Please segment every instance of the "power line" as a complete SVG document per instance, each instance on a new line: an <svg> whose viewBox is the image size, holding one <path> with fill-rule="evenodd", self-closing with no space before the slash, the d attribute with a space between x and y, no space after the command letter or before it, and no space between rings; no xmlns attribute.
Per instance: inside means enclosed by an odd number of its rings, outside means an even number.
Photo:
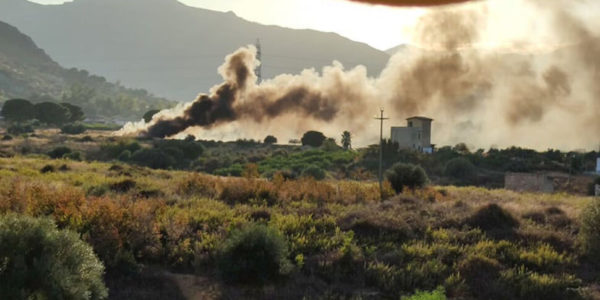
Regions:
<svg viewBox="0 0 600 300"><path fill-rule="evenodd" d="M380 135L379 164L379 174L378 178L379 180L380 198L382 202L383 200L383 188L382 184L383 178L382 170L383 158L383 140L382 136L383 130L383 121L389 119L384 117L384 111L382 107L380 110L380 117L376 117L375 119L380 121Z"/></svg>

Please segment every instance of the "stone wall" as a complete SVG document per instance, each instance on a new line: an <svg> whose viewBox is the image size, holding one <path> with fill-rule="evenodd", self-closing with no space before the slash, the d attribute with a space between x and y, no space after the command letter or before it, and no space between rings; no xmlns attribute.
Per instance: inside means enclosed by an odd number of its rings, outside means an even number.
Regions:
<svg viewBox="0 0 600 300"><path fill-rule="evenodd" d="M552 193L554 190L554 185L552 180L544 173L512 173L510 172L505 174L505 188L510 190L522 192L535 192Z"/></svg>

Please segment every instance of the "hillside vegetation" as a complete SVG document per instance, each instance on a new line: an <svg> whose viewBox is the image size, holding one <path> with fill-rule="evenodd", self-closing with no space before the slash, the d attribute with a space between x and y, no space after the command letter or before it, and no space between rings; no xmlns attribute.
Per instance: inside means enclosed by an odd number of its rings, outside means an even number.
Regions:
<svg viewBox="0 0 600 300"><path fill-rule="evenodd" d="M82 107L86 115L93 119L113 120L117 121L134 120L140 120L145 112L151 108L160 109L173 106L174 102L154 96L142 89L132 89L126 88L119 84L109 82L103 77L89 74L86 70L70 69L65 69L54 61L27 36L23 34L16 28L0 21L0 107L3 101L15 98L23 98L36 102L67 102Z"/></svg>

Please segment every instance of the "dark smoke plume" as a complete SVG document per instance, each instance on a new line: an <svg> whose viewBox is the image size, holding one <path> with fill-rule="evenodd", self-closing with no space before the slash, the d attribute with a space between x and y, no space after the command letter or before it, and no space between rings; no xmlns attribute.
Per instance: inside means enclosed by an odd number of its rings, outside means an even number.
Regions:
<svg viewBox="0 0 600 300"><path fill-rule="evenodd" d="M292 114L324 121L330 121L334 119L339 109L339 104L326 93L305 83L293 84L283 88L279 85L272 89L267 85L260 87L256 85L256 78L253 72L255 65L255 48L242 48L226 58L226 62L219 70L225 82L213 89L210 95L202 94L178 115L160 117L143 131L149 136L162 138L172 136L191 127L198 127L210 128L225 122L229 122L241 119L250 119L259 122L277 117L284 114ZM251 94L251 101L243 101Z"/></svg>

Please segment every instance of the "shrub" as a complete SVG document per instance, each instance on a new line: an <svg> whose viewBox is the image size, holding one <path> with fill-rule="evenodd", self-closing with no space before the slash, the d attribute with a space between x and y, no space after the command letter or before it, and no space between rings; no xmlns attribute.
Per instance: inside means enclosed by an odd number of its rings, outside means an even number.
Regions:
<svg viewBox="0 0 600 300"><path fill-rule="evenodd" d="M582 211L581 218L581 222L580 235L585 254L586 254L598 262L600 258L600 199L596 198Z"/></svg>
<svg viewBox="0 0 600 300"><path fill-rule="evenodd" d="M316 131L307 131L303 136L301 139L302 145L306 145L314 147L319 147L322 145L326 138L323 134L323 133Z"/></svg>
<svg viewBox="0 0 600 300"><path fill-rule="evenodd" d="M440 287L434 291L429 292L425 291L418 291L413 295L409 297L402 297L401 300L446 300L445 292L443 287Z"/></svg>
<svg viewBox="0 0 600 300"><path fill-rule="evenodd" d="M80 134L85 132L86 130L86 126L80 123L72 123L64 125L61 129L61 133L68 134Z"/></svg>
<svg viewBox="0 0 600 300"><path fill-rule="evenodd" d="M73 151L69 148L64 146L60 146L55 148L49 152L48 151L48 156L54 159L63 158L64 155L72 152Z"/></svg>
<svg viewBox="0 0 600 300"><path fill-rule="evenodd" d="M146 123L148 123L152 120L153 116L159 112L161 111L157 109L153 109L148 111L143 115L144 122Z"/></svg>
<svg viewBox="0 0 600 300"><path fill-rule="evenodd" d="M81 107L68 103L64 102L59 104L69 110L69 116L70 114L69 121L71 122L75 122L82 121L85 119L85 115Z"/></svg>
<svg viewBox="0 0 600 300"><path fill-rule="evenodd" d="M126 179L121 181L115 182L113 183L109 186L112 191L119 193L125 193L132 189L136 186L136 182L130 179Z"/></svg>
<svg viewBox="0 0 600 300"><path fill-rule="evenodd" d="M51 165L46 165L41 169L40 170L40 171L42 174L55 172L55 167Z"/></svg>
<svg viewBox="0 0 600 300"><path fill-rule="evenodd" d="M7 134L8 135L4 135L2 138L3 141L9 141L13 139L13 138L12 136Z"/></svg>
<svg viewBox="0 0 600 300"><path fill-rule="evenodd" d="M412 189L423 187L428 182L428 178L424 170L419 166L411 164L400 163L396 163L385 173L386 179L391 183L392 187L397 193L401 193L405 187Z"/></svg>
<svg viewBox="0 0 600 300"><path fill-rule="evenodd" d="M85 136L79 140L81 141L79 142L93 142L94 140L91 136L87 135Z"/></svg>
<svg viewBox="0 0 600 300"><path fill-rule="evenodd" d="M177 163L173 157L158 149L142 149L137 151L132 155L130 160L138 165L147 166L154 169L167 169L175 165Z"/></svg>
<svg viewBox="0 0 600 300"><path fill-rule="evenodd" d="M302 171L302 176L309 177L311 177L317 180L321 180L325 178L326 174L324 170L315 165L310 165Z"/></svg>
<svg viewBox="0 0 600 300"><path fill-rule="evenodd" d="M472 178L475 174L475 168L473 164L467 159L460 157L449 160L446 164L444 172L446 176L463 180Z"/></svg>
<svg viewBox="0 0 600 300"><path fill-rule="evenodd" d="M581 285L581 281L572 275L564 274L559 275L541 274L527 270L524 266L502 272L501 277L502 282L508 291L513 295L509 297L497 297L494 299L520 299L524 300L535 299L556 300L583 299L577 290Z"/></svg>
<svg viewBox="0 0 600 300"><path fill-rule="evenodd" d="M132 155L130 151L128 150L124 150L118 157L117 159L120 161L128 161L130 160Z"/></svg>
<svg viewBox="0 0 600 300"><path fill-rule="evenodd" d="M0 295L7 299L103 299L107 297L107 290L102 281L103 266L95 255L91 247L79 239L76 233L65 230L58 230L51 220L45 219L37 219L29 217L11 214L0 217L0 257L2 261L2 267L0 273Z"/></svg>
<svg viewBox="0 0 600 300"><path fill-rule="evenodd" d="M142 148L138 142L132 141L120 141L117 143L112 143L106 144L101 146L101 152L109 159L117 158L123 151L127 150L134 153Z"/></svg>
<svg viewBox="0 0 600 300"><path fill-rule="evenodd" d="M81 153L82 152L71 152L63 155L63 158L71 160L80 161L82 160Z"/></svg>
<svg viewBox="0 0 600 300"><path fill-rule="evenodd" d="M268 135L264 140L264 144L276 144L277 142L277 138L271 135Z"/></svg>
<svg viewBox="0 0 600 300"><path fill-rule="evenodd" d="M234 231L231 235L224 243L220 251L218 265L221 276L228 282L250 284L264 284L268 282L276 281L287 275L291 272L292 268L291 262L287 258L288 252L286 243L284 238L277 230L261 225L254 225L239 231Z"/></svg>
<svg viewBox="0 0 600 300"><path fill-rule="evenodd" d="M513 228L518 227L519 223L512 215L497 204L490 204L484 206L480 208L471 216L467 219L467 224L473 227L477 227L481 229L486 231L503 230L509 230Z"/></svg>
<svg viewBox="0 0 600 300"><path fill-rule="evenodd" d="M498 261L481 255L476 254L474 255L470 255L458 264L458 269L460 276L464 278L472 293L480 299L509 299L509 297L502 297L505 293L497 282L502 266Z"/></svg>
<svg viewBox="0 0 600 300"><path fill-rule="evenodd" d="M71 115L69 109L56 103L50 102L42 102L34 105L34 108L36 117L40 122L51 125L61 125L67 123L70 119Z"/></svg>
<svg viewBox="0 0 600 300"><path fill-rule="evenodd" d="M11 134L12 135L19 135L27 133L31 133L34 132L34 127L28 124L13 124L7 128L7 133Z"/></svg>
<svg viewBox="0 0 600 300"><path fill-rule="evenodd" d="M5 102L0 113L6 120L18 122L25 121L35 118L34 111L34 106L30 101L22 99L12 99Z"/></svg>

